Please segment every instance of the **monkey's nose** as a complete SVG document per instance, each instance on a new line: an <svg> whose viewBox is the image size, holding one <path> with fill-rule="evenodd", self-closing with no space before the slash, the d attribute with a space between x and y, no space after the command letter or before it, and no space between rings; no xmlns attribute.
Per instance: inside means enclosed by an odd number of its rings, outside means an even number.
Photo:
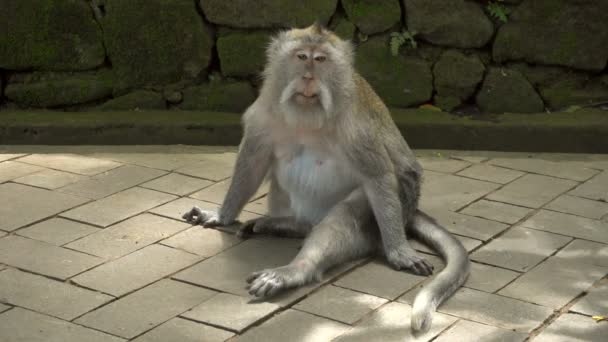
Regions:
<svg viewBox="0 0 608 342"><path fill-rule="evenodd" d="M312 80L314 78L312 74L310 72L306 72L303 76L304 79L307 80Z"/></svg>

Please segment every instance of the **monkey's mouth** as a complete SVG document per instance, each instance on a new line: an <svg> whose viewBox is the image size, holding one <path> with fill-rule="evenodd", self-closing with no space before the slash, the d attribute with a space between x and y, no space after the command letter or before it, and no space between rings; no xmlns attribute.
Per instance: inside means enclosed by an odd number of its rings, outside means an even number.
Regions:
<svg viewBox="0 0 608 342"><path fill-rule="evenodd" d="M309 105L318 103L318 99L319 97L317 93L313 93L309 95L307 95L303 93L297 92L295 95L295 99L296 103L303 105Z"/></svg>

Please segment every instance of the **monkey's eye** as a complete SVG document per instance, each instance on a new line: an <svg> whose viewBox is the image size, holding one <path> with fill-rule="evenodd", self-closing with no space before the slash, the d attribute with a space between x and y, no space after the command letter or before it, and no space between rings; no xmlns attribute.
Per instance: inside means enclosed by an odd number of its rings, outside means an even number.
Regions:
<svg viewBox="0 0 608 342"><path fill-rule="evenodd" d="M303 60L307 60L307 58L308 58L306 54L302 53L298 53L300 54L297 54L297 56L299 59L305 61Z"/></svg>
<svg viewBox="0 0 608 342"><path fill-rule="evenodd" d="M325 56L316 56L314 59L315 61L319 62L323 62L327 59L326 58Z"/></svg>

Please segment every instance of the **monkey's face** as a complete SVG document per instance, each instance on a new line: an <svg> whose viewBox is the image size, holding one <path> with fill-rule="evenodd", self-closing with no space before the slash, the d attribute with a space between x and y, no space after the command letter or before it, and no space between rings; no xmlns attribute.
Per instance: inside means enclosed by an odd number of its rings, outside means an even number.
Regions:
<svg viewBox="0 0 608 342"><path fill-rule="evenodd" d="M318 45L305 45L294 48L288 57L288 67L286 71L287 84L281 95L281 102L286 103L292 106L297 106L301 110L317 111L321 109L325 111L330 111L333 103L331 89L327 83L327 76L329 75L331 67L331 60L328 52Z"/></svg>

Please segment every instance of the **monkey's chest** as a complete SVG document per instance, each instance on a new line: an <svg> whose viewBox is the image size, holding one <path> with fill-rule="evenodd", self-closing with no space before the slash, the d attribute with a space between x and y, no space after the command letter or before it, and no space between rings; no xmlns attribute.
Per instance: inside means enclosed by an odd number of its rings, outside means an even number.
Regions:
<svg viewBox="0 0 608 342"><path fill-rule="evenodd" d="M355 177L345 164L331 155L307 148L296 148L289 156L278 159L276 174L279 185L289 194L291 209L298 218L304 219L312 223L316 223L322 219L333 206L351 193L357 185Z"/></svg>

